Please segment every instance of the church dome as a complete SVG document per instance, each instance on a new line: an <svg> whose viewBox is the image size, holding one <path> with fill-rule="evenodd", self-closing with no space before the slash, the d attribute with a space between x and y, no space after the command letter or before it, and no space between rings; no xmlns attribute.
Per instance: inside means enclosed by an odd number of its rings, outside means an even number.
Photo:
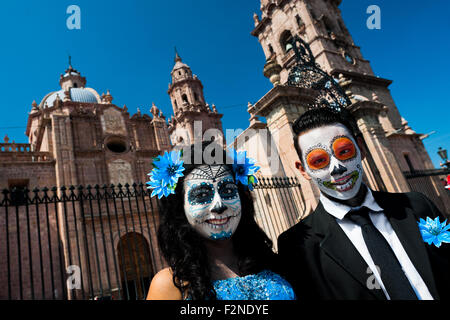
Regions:
<svg viewBox="0 0 450 320"><path fill-rule="evenodd" d="M181 61L181 59L179 60L177 60L173 68L173 71L184 68L189 69L191 68L186 64Z"/></svg>
<svg viewBox="0 0 450 320"><path fill-rule="evenodd" d="M63 76L63 77L67 77L72 75L75 76L81 76L79 72L75 70L67 71L66 69L66 73Z"/></svg>
<svg viewBox="0 0 450 320"><path fill-rule="evenodd" d="M74 102L89 103L101 103L101 98L97 92L94 89L85 87L86 83L86 78L82 76L80 72L79 72L73 68L70 62L70 56L69 59L69 68L65 70L65 74L60 76L60 80L61 90L52 92L48 94L44 97L38 107L52 107L58 96L61 101L64 101L65 95L65 91L69 91L70 95L70 100Z"/></svg>
<svg viewBox="0 0 450 320"><path fill-rule="evenodd" d="M190 68L187 64L183 63L181 58L177 52L176 51L175 63L173 68L172 71L173 72L179 69L185 69L190 70Z"/></svg>
<svg viewBox="0 0 450 320"><path fill-rule="evenodd" d="M71 100L75 102L90 103L100 103L101 101L99 96L97 92L90 88L70 88L70 96ZM64 100L65 95L63 90L58 90L60 91L53 92L49 94L41 101L40 106L43 107L46 105L51 108L58 95L61 100Z"/></svg>

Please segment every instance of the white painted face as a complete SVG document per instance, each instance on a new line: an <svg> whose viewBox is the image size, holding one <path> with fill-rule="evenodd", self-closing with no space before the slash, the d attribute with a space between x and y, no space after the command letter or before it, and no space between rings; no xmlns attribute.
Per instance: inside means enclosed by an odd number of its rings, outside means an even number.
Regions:
<svg viewBox="0 0 450 320"><path fill-rule="evenodd" d="M309 130L299 137L299 145L302 152L302 158L305 170L319 188L321 192L334 198L343 200L347 200L355 197L360 188L362 180L363 173L360 150L348 129L343 125L338 123Z"/></svg>
<svg viewBox="0 0 450 320"><path fill-rule="evenodd" d="M187 175L184 181L184 208L187 219L193 228L202 236L214 240L221 240L230 238L235 231L240 221L241 215L241 202L236 184L231 171L226 166L218 165L203 165L196 168Z"/></svg>

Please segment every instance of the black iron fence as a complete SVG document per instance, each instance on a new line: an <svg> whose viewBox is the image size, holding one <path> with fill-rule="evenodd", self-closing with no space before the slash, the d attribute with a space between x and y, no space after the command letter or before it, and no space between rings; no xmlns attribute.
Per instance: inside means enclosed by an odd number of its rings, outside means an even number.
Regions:
<svg viewBox="0 0 450 320"><path fill-rule="evenodd" d="M435 203L442 213L450 216L450 190L445 188L446 184L446 176L450 174L450 169L433 169L431 170L424 170L420 171L404 172L405 177L412 191L420 192L424 194Z"/></svg>
<svg viewBox="0 0 450 320"><path fill-rule="evenodd" d="M153 275L166 265L158 249L156 234L159 221L159 203L155 197L151 198L145 183L131 185L87 186L36 189L18 188L2 191L0 198L0 299L145 299ZM273 240L283 231L296 222L304 213L304 203L298 180L290 178L260 178L254 193L257 221Z"/></svg>
<svg viewBox="0 0 450 320"><path fill-rule="evenodd" d="M142 183L130 185L74 187L48 188L30 190L24 189L4 190L0 206L0 299L144 299L155 270L159 270L164 264L157 248L156 231L158 220L158 202L149 197L149 192Z"/></svg>
<svg viewBox="0 0 450 320"><path fill-rule="evenodd" d="M306 215L306 203L300 185L298 178L294 177L261 177L255 187L254 198L254 203L256 214L256 220L273 242L275 251L277 251L277 239L279 235L290 227L294 225L302 218Z"/></svg>

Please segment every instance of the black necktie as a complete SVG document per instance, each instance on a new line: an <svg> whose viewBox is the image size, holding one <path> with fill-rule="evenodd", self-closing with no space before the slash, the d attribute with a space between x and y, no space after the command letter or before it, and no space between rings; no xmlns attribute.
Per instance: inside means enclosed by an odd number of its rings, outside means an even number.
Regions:
<svg viewBox="0 0 450 320"><path fill-rule="evenodd" d="M349 219L361 227L364 240L370 254L375 264L380 270L380 275L385 288L391 300L417 300L417 297L398 260L389 244L384 237L372 222L369 216L369 208L363 207L360 209L350 211L345 217Z"/></svg>

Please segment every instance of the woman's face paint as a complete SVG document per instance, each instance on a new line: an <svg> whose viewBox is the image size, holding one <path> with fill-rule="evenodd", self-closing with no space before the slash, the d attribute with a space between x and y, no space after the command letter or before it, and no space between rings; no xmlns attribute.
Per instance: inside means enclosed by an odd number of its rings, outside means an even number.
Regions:
<svg viewBox="0 0 450 320"><path fill-rule="evenodd" d="M337 199L346 200L353 198L359 190L362 180L363 175L360 151L355 141L347 128L341 124L333 124L309 130L299 137L299 145L302 152L303 163L307 173L312 179L323 193Z"/></svg>
<svg viewBox="0 0 450 320"><path fill-rule="evenodd" d="M197 167L185 177L184 184L184 208L187 219L193 228L200 234L208 239L219 240L230 238L235 231L240 221L241 215L241 203L237 186L234 180L232 173L227 167L219 165L205 165Z"/></svg>

